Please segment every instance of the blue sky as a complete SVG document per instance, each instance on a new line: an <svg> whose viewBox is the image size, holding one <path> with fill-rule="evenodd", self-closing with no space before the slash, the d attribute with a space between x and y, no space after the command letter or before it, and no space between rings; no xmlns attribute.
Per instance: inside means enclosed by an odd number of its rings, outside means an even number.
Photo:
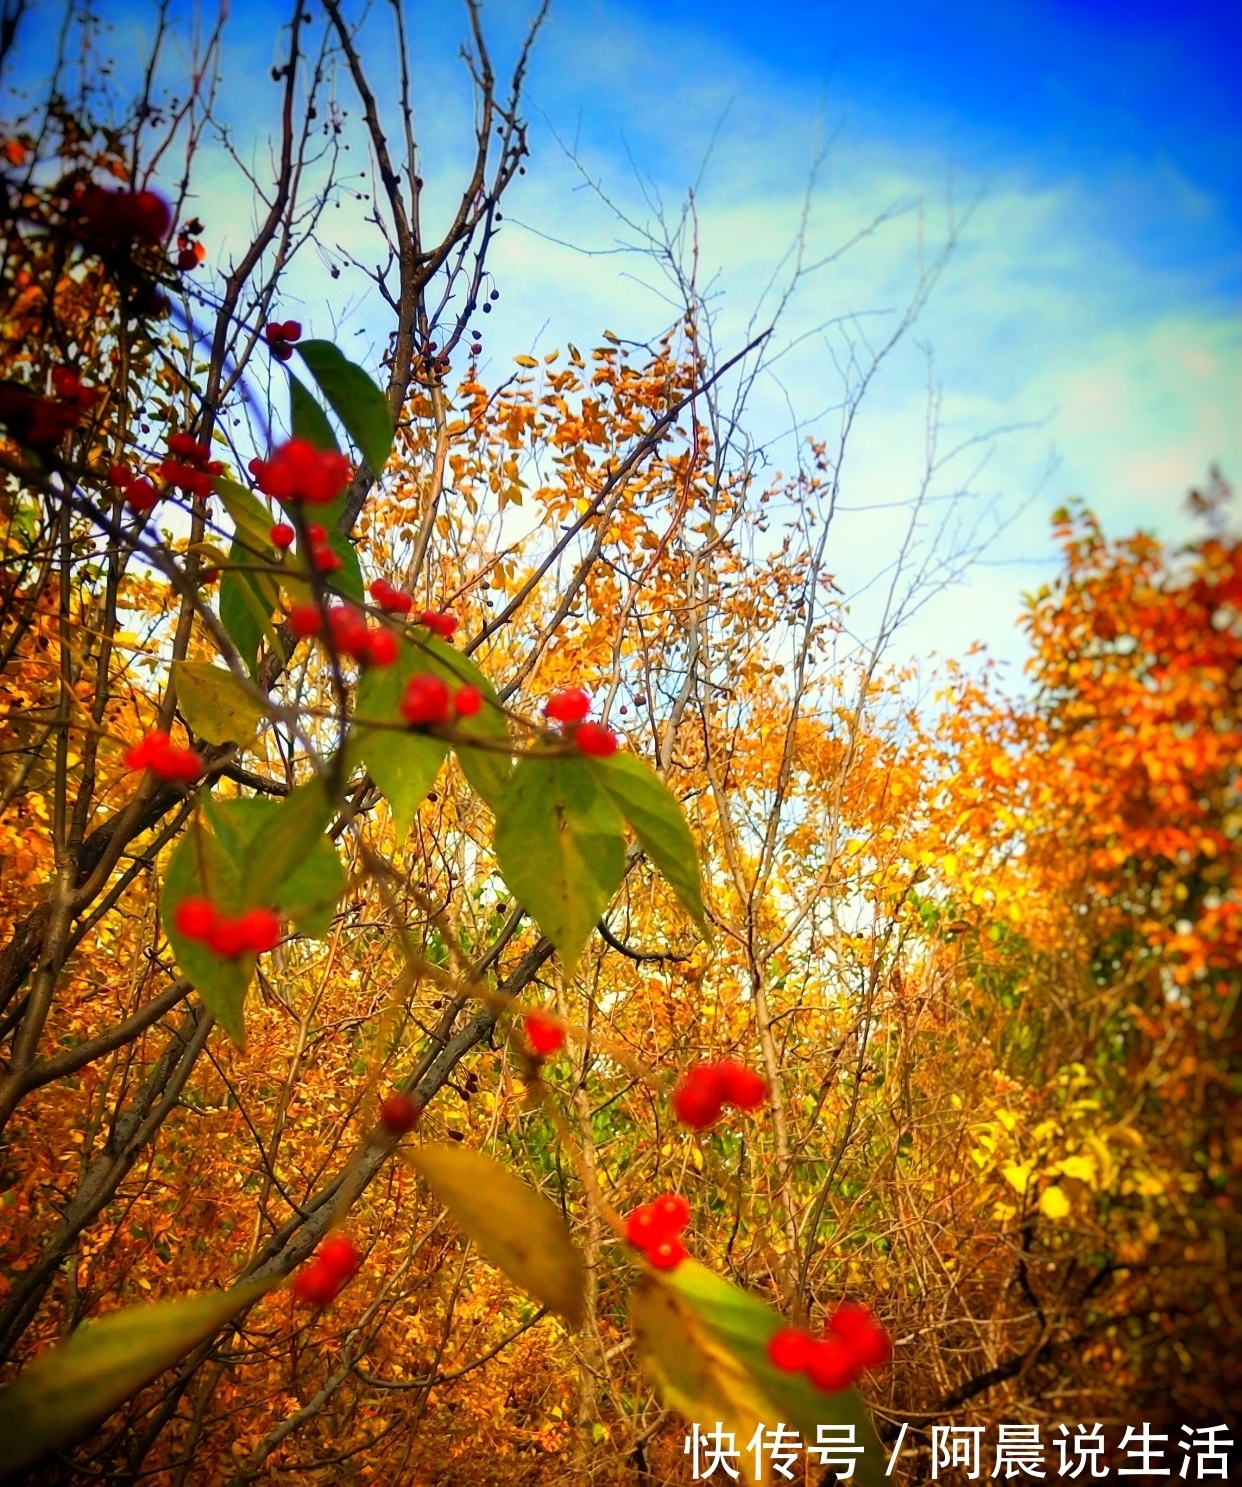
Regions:
<svg viewBox="0 0 1242 1487"><path fill-rule="evenodd" d="M1242 477L1242 129L1235 72L1242 49L1242 7L1189 1L1117 5L1010 0L1005 4L840 3L560 0L537 49L527 98L535 157L511 203L494 262L503 297L486 323L487 356L499 372L515 353L590 342L606 327L636 339L656 332L669 317L648 263L623 249L632 236L588 188L561 145L572 141L582 168L634 222L645 221L656 198L673 209L696 178L703 274L714 279L721 344L737 342L795 229L817 129L840 130L818 185L808 231L813 252L830 251L881 211L900 209L886 228L801 287L784 325L796 348L757 392L752 418L776 465L790 466L790 427L821 433L834 392L833 341L814 327L853 312L878 329L909 292L916 268L918 211L933 246L953 208L977 201L968 229L916 332L886 367L861 419L848 470L848 505L834 560L848 588L860 588L921 468L929 356L947 444L1017 425L944 471L944 490L966 481L1009 523L965 583L926 609L903 640L905 654L960 653L977 637L1016 663L1023 649L1013 626L1020 595L1052 571L1047 515L1070 495L1085 497L1117 532L1140 524L1175 537L1186 531L1179 502L1215 459L1235 481ZM453 180L466 113L456 52L462 10L438 0L410 7L420 68L419 122L432 192ZM284 8L251 3L234 18L222 97L240 139L261 152L276 96L267 74ZM360 346L383 325L375 306L307 259L291 287L289 308L321 330L329 319ZM221 160L218 190L204 201L208 249L223 254L245 229ZM507 61L528 5L493 0L486 12L499 70ZM139 54L146 7L121 0L106 7L123 61ZM364 34L382 84L389 48L382 6ZM346 241L358 225L336 219Z"/></svg>

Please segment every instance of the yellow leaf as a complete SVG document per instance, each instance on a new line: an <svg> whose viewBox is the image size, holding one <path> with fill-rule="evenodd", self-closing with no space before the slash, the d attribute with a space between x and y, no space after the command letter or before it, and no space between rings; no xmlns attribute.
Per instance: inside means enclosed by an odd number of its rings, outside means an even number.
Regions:
<svg viewBox="0 0 1242 1487"><path fill-rule="evenodd" d="M1051 1185L1042 1192L1039 1207L1046 1217L1055 1221L1061 1220L1068 1215L1071 1210L1070 1201L1065 1192L1060 1186Z"/></svg>
<svg viewBox="0 0 1242 1487"><path fill-rule="evenodd" d="M1091 1156L1078 1155L1068 1157L1057 1163L1053 1170L1064 1176L1086 1182L1094 1186L1097 1175L1096 1163Z"/></svg>
<svg viewBox="0 0 1242 1487"><path fill-rule="evenodd" d="M408 1157L486 1258L503 1270L514 1282L577 1327L583 1319L585 1272L582 1260L572 1244L565 1221L553 1204L519 1179L510 1170L483 1153L461 1146L447 1144L416 1147Z"/></svg>
<svg viewBox="0 0 1242 1487"><path fill-rule="evenodd" d="M539 364L536 359L528 355L517 355L514 359L517 364L525 368L536 368Z"/></svg>
<svg viewBox="0 0 1242 1487"><path fill-rule="evenodd" d="M1025 1194L1033 1169L1034 1163L1030 1161L1022 1164L1010 1163L1001 1168L1002 1175L1019 1194Z"/></svg>

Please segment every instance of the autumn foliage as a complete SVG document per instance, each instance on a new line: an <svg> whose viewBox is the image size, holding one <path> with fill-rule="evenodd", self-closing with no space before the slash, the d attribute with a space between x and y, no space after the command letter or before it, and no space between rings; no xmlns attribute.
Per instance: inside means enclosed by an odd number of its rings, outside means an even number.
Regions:
<svg viewBox="0 0 1242 1487"><path fill-rule="evenodd" d="M1003 687L983 652L922 687L883 650L844 654L845 604L828 571L840 457L812 442L795 476L762 479L720 408L721 378L694 293L663 336L483 366L479 330L497 205L525 158L518 65L508 102L479 64L477 173L440 248L418 251L402 182L388 172L390 354L363 367L281 299L311 133L282 137L273 213L245 263L212 273L212 230L141 167L151 109L105 127L57 103L4 154L8 249L3 265L0 876L3 1181L0 1222L1 1425L29 1424L50 1481L139 1473L163 1483L685 1481L684 1420L779 1406L787 1420L848 1420L873 1447L856 1479L878 1483L894 1421L1103 1418L1219 1420L1238 1390L1239 1318L1227 1258L1236 1241L1239 950L1242 933L1242 550L1223 481L1195 499L1205 534L1182 548L1106 534L1085 507L1056 514L1060 574L1024 606L1030 675ZM37 1395L39 1357L81 1360L93 1336L113 1339L68 1426ZM384 145L353 31L330 4L324 33L359 92L370 149ZM305 102L298 19L281 88L290 111ZM207 362L190 326L213 318Z"/></svg>

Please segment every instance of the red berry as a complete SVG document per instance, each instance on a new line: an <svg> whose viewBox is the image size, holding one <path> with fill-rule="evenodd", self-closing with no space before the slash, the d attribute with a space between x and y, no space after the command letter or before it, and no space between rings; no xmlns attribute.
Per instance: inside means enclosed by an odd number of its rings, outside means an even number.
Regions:
<svg viewBox="0 0 1242 1487"><path fill-rule="evenodd" d="M618 744L617 736L602 724L589 721L579 724L574 733L574 743L581 753L594 757L609 757L617 752Z"/></svg>
<svg viewBox="0 0 1242 1487"><path fill-rule="evenodd" d="M343 566L343 559L330 546L324 545L313 549L311 555L311 565L316 572L325 573L337 571Z"/></svg>
<svg viewBox="0 0 1242 1487"><path fill-rule="evenodd" d="M459 717L466 717L476 715L481 709L483 700L481 695L477 689L469 684L459 689L454 696L453 701L454 710Z"/></svg>
<svg viewBox="0 0 1242 1487"><path fill-rule="evenodd" d="M284 322L281 328L281 340L292 343L298 341L301 337L303 329L301 323L294 320L289 320Z"/></svg>
<svg viewBox="0 0 1242 1487"><path fill-rule="evenodd" d="M208 899L201 897L189 897L181 901L174 911L173 919L175 928L184 938L194 941L202 941L208 937L215 923L216 912L214 907Z"/></svg>
<svg viewBox="0 0 1242 1487"><path fill-rule="evenodd" d="M147 477L143 476L132 481L125 490L126 504L135 512L146 513L153 509L159 499L159 494L153 482Z"/></svg>
<svg viewBox="0 0 1242 1487"><path fill-rule="evenodd" d="M344 655L356 659L362 659L369 651L370 639L364 615L359 610L347 605L335 605L328 612L328 631L333 647Z"/></svg>
<svg viewBox="0 0 1242 1487"><path fill-rule="evenodd" d="M413 1097L403 1092L394 1092L382 1101L379 1108L380 1121L390 1134L400 1136L414 1129L421 1117L422 1107Z"/></svg>
<svg viewBox="0 0 1242 1487"><path fill-rule="evenodd" d="M400 591L392 590L385 605L391 612L403 615L408 615L412 608L413 600L410 595Z"/></svg>
<svg viewBox="0 0 1242 1487"><path fill-rule="evenodd" d="M290 524L281 522L273 525L269 535L272 545L279 549L284 550L292 546L296 536L294 529Z"/></svg>
<svg viewBox="0 0 1242 1487"><path fill-rule="evenodd" d="M166 782L189 784L194 782L202 772L203 760L194 750L169 744L154 751L149 761L149 767L156 776Z"/></svg>
<svg viewBox="0 0 1242 1487"><path fill-rule="evenodd" d="M449 688L441 678L421 672L412 678L407 685L399 707L402 716L411 724L417 726L442 725L448 721L449 703Z"/></svg>
<svg viewBox="0 0 1242 1487"><path fill-rule="evenodd" d="M126 463L118 461L110 464L108 474L110 484L118 490L126 490L132 483L135 477Z"/></svg>
<svg viewBox="0 0 1242 1487"><path fill-rule="evenodd" d="M647 1261L657 1270L670 1271L676 1268L678 1264L687 1257L687 1251L681 1240L673 1235L659 1240L647 1249Z"/></svg>
<svg viewBox="0 0 1242 1487"><path fill-rule="evenodd" d="M451 615L430 610L423 610L419 616L419 621L433 632L446 641L451 639L457 627L457 619Z"/></svg>
<svg viewBox="0 0 1242 1487"><path fill-rule="evenodd" d="M244 913L237 922L237 932L245 938L245 948L256 954L267 953L276 947L281 937L281 917L272 909L256 908Z"/></svg>
<svg viewBox="0 0 1242 1487"><path fill-rule="evenodd" d="M758 1073L734 1061L723 1061L715 1067L723 1100L741 1110L746 1111L757 1109L767 1101L768 1089L766 1083Z"/></svg>
<svg viewBox="0 0 1242 1487"><path fill-rule="evenodd" d="M360 658L375 666L384 667L394 664L398 655L398 641L390 630L380 628L369 633L366 654Z"/></svg>
<svg viewBox="0 0 1242 1487"><path fill-rule="evenodd" d="M207 943L212 952L223 959L236 959L249 949L248 936L242 920L224 916L218 916L207 937Z"/></svg>
<svg viewBox="0 0 1242 1487"><path fill-rule="evenodd" d="M571 724L580 723L587 717L590 709L590 700L587 694L579 689L570 689L553 694L544 705L544 714L552 721Z"/></svg>
<svg viewBox="0 0 1242 1487"><path fill-rule="evenodd" d="M631 1211L626 1220L626 1235L628 1242L640 1249L645 1250L667 1235L659 1226L656 1220L653 1205L645 1204Z"/></svg>
<svg viewBox="0 0 1242 1487"><path fill-rule="evenodd" d="M680 1234L686 1227L690 1218L690 1206L682 1194L666 1193L654 1200L651 1206L654 1218L662 1233L668 1235Z"/></svg>
<svg viewBox="0 0 1242 1487"><path fill-rule="evenodd" d="M321 525L313 523L307 526L307 537L308 541L312 546L321 545L327 540L327 533L325 528Z"/></svg>
<svg viewBox="0 0 1242 1487"><path fill-rule="evenodd" d="M373 599L382 607L386 607L388 599L396 592L390 584L384 578L378 578L369 585L369 591Z"/></svg>
<svg viewBox="0 0 1242 1487"><path fill-rule="evenodd" d="M816 1344L813 1338L804 1330L796 1328L783 1328L773 1335L767 1346L767 1356L774 1366L786 1372L800 1372L808 1366Z"/></svg>
<svg viewBox="0 0 1242 1487"><path fill-rule="evenodd" d="M722 1112L722 1098L711 1066L702 1066L687 1073L674 1092L672 1104L675 1117L683 1124L695 1130L705 1130L718 1120Z"/></svg>
<svg viewBox="0 0 1242 1487"><path fill-rule="evenodd" d="M361 1255L355 1242L347 1235L332 1235L324 1240L318 1249L316 1257L317 1263L323 1266L341 1282L346 1281L356 1273L361 1264Z"/></svg>
<svg viewBox="0 0 1242 1487"><path fill-rule="evenodd" d="M857 1303L843 1302L828 1320L827 1331L829 1336L842 1342L860 1368L878 1367L889 1362L892 1356L891 1344L885 1331L874 1319L867 1308Z"/></svg>
<svg viewBox="0 0 1242 1487"><path fill-rule="evenodd" d="M855 1362L848 1348L840 1341L830 1338L812 1344L810 1356L805 1366L812 1383L817 1387L828 1392L838 1392L850 1386L857 1374Z"/></svg>
<svg viewBox="0 0 1242 1487"><path fill-rule="evenodd" d="M260 490L285 503L304 501L311 504L327 504L342 494L349 480L351 471L349 461L337 452L320 450L306 440L296 436L276 449L269 460L252 460L250 467Z"/></svg>
<svg viewBox="0 0 1242 1487"><path fill-rule="evenodd" d="M134 226L137 235L154 244L163 240L169 233L173 223L171 208L158 194L150 190L143 190L134 194L127 213Z"/></svg>
<svg viewBox="0 0 1242 1487"><path fill-rule="evenodd" d="M275 342L272 347L272 353L280 362L286 362L290 360L294 351L291 346L284 342Z"/></svg>
<svg viewBox="0 0 1242 1487"><path fill-rule="evenodd" d="M322 617L320 609L315 604L299 604L291 609L288 619L290 630L297 638L308 638L319 634L322 626Z"/></svg>
<svg viewBox="0 0 1242 1487"><path fill-rule="evenodd" d="M538 1056L547 1056L558 1051L564 1046L565 1035L562 1029L545 1015L537 1012L532 1012L523 1016L523 1028L532 1049Z"/></svg>
<svg viewBox="0 0 1242 1487"><path fill-rule="evenodd" d="M296 1298L318 1309L324 1308L334 1300L340 1288L339 1278L327 1266L317 1260L300 1269L294 1280L292 1289Z"/></svg>

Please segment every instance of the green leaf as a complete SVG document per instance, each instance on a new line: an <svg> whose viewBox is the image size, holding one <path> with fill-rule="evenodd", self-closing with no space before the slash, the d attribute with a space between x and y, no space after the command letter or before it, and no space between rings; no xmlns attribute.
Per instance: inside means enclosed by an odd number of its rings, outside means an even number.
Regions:
<svg viewBox="0 0 1242 1487"><path fill-rule="evenodd" d="M73 1444L128 1397L214 1333L236 1313L259 1298L273 1283L254 1282L226 1291L126 1308L96 1321L88 1321L64 1341L38 1356L0 1396L0 1471L13 1474L33 1464L52 1450Z"/></svg>
<svg viewBox="0 0 1242 1487"><path fill-rule="evenodd" d="M348 880L332 841L321 831L307 829L316 823L319 806L317 782L302 786L283 802L252 798L208 802L205 808L219 844L228 855L237 875L240 908L275 906L283 917L291 919L299 933L318 938L326 932ZM253 865L267 850L270 839L294 847L295 865L274 889L257 878ZM283 807L293 801L294 811L285 816ZM306 849L298 857L296 849L303 843Z"/></svg>
<svg viewBox="0 0 1242 1487"><path fill-rule="evenodd" d="M294 436L305 439L317 449L339 453L339 445L325 411L301 381L290 371L291 428Z"/></svg>
<svg viewBox="0 0 1242 1487"><path fill-rule="evenodd" d="M621 752L607 758L591 758L589 764L602 785L619 807L644 850L705 935L710 934L702 898L699 853L680 804L649 765L632 754Z"/></svg>
<svg viewBox="0 0 1242 1487"><path fill-rule="evenodd" d="M482 1152L451 1144L413 1147L408 1157L484 1256L506 1273L519 1286L577 1328L584 1316L585 1269L560 1212L552 1203L515 1176L513 1172Z"/></svg>
<svg viewBox="0 0 1242 1487"><path fill-rule="evenodd" d="M769 1420L782 1420L798 1429L805 1440L814 1441L818 1424L853 1424L855 1443L864 1447L852 1478L862 1487L885 1487L885 1455L865 1405L856 1389L828 1392L817 1389L805 1375L779 1371L767 1358L767 1345L774 1333L787 1325L773 1308L693 1261L684 1260L673 1271L660 1274L658 1284L676 1296L715 1341L725 1348L776 1410Z"/></svg>
<svg viewBox="0 0 1242 1487"><path fill-rule="evenodd" d="M758 1426L772 1427L779 1421L789 1422L738 1360L710 1331L683 1298L651 1277L643 1277L636 1285L630 1299L630 1315L639 1361L658 1389L664 1404L707 1432L719 1427L733 1435L740 1454L737 1465L745 1481L758 1483L753 1471L754 1456L745 1449Z"/></svg>
<svg viewBox="0 0 1242 1487"><path fill-rule="evenodd" d="M265 636L274 654L282 654L279 639L270 619L279 602L279 590L274 578L266 573L231 567L222 575L219 608L222 625L252 676L256 677L256 659L260 642ZM250 565L255 561L254 555L236 538L230 548L229 559L231 564Z"/></svg>
<svg viewBox="0 0 1242 1487"><path fill-rule="evenodd" d="M273 519L268 509L248 488L224 477L218 477L214 485L235 527L235 536L248 551L246 555L251 561L259 557L268 557L271 548L270 533Z"/></svg>
<svg viewBox="0 0 1242 1487"><path fill-rule="evenodd" d="M365 598L363 579L357 551L348 536L333 525L327 528L327 541L329 546L342 560L342 567L328 577L329 586L359 604L363 603ZM325 524L329 518L324 517Z"/></svg>
<svg viewBox="0 0 1242 1487"><path fill-rule="evenodd" d="M404 840L418 806L430 790L450 747L446 740L408 731L397 709L404 686L416 668L410 667L413 646L402 644L397 662L386 668L365 671L356 692L355 726L351 733L347 756L351 770L359 764L364 767L388 802L396 832ZM366 726L368 720L384 726Z"/></svg>
<svg viewBox="0 0 1242 1487"><path fill-rule="evenodd" d="M494 843L499 867L507 885L533 915L541 930L555 943L567 972L571 971L581 951L625 873L625 852L621 814L583 759L557 756L527 757L520 759L497 816Z"/></svg>
<svg viewBox="0 0 1242 1487"><path fill-rule="evenodd" d="M210 743L244 742L250 739L266 712L247 689L228 671L211 664L174 662L172 669L176 687L178 708L196 735Z"/></svg>
<svg viewBox="0 0 1242 1487"><path fill-rule="evenodd" d="M205 896L224 913L237 914L243 909L237 864L214 834L208 832L200 819L194 817L170 857L161 893L161 916L179 967L196 988L201 999L237 1046L244 1045L244 1000L254 970L255 956L248 954L233 960L224 960L211 953L202 943L185 939L175 928L175 909L185 898Z"/></svg>
<svg viewBox="0 0 1242 1487"><path fill-rule="evenodd" d="M294 874L324 839L324 833L333 816L333 805L322 782L316 777L299 787L279 803L265 802L270 812L262 827L246 845L243 861L239 863L241 887L247 907L282 906L287 901L288 886Z"/></svg>
<svg viewBox="0 0 1242 1487"><path fill-rule="evenodd" d="M392 448L394 431L384 394L366 372L345 358L334 344L320 339L299 342L297 349L322 392L375 475L382 473Z"/></svg>

